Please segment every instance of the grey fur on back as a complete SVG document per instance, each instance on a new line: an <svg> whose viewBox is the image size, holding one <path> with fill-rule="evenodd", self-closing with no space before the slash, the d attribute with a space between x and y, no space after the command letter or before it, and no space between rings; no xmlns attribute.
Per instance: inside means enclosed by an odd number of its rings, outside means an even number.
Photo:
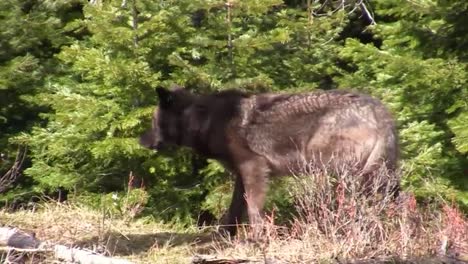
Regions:
<svg viewBox="0 0 468 264"><path fill-rule="evenodd" d="M333 159L346 159L352 164L359 160L364 171L369 170L380 162L384 162L388 169L395 170L398 157L398 142L395 125L392 116L380 102L370 96L339 90L295 94L258 94L242 100L240 104L240 120L234 121L241 123L234 126L240 126L240 131L246 139L250 148L256 153L265 157L279 174L287 174L294 170L300 170L301 163L296 161L326 163Z"/></svg>

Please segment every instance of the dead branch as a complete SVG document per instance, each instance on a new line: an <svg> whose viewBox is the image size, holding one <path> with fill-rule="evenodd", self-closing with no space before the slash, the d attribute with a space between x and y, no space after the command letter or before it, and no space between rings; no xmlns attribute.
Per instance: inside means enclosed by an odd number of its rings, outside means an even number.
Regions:
<svg viewBox="0 0 468 264"><path fill-rule="evenodd" d="M26 158L27 148L26 146L19 146L17 151L17 155L16 156L15 161L12 166L4 175L0 177L0 193L3 193L10 189L15 182L17 181L21 174L22 166L25 159Z"/></svg>
<svg viewBox="0 0 468 264"><path fill-rule="evenodd" d="M361 4L359 4L362 10L363 11L370 22L371 25L375 25L378 23L376 23L374 18L373 16L366 6L364 0L359 3Z"/></svg>

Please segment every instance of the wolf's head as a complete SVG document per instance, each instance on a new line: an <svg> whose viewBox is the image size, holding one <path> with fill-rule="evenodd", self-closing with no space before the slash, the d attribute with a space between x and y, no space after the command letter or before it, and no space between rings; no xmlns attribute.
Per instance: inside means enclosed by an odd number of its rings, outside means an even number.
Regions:
<svg viewBox="0 0 468 264"><path fill-rule="evenodd" d="M140 136L140 144L147 148L156 150L160 150L168 146L177 146L186 145L189 135L186 133L190 131L190 123L192 123L192 107L195 96L182 88L178 88L173 90L157 87L156 91L159 101L159 107L156 108L153 114L152 125L150 129Z"/></svg>

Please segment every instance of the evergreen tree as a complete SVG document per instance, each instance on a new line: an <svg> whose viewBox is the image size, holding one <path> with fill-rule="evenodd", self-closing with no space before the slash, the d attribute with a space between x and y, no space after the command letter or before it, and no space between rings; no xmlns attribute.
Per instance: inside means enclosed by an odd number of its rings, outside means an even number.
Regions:
<svg viewBox="0 0 468 264"><path fill-rule="evenodd" d="M47 81L54 74L60 70L53 56L65 45L74 37L82 34L68 23L81 16L81 1L71 0L58 3L54 1L19 1L13 0L11 1L1 1L0 6L0 21L2 26L0 30L0 150L2 157L0 161L0 175L4 174L12 165L15 158L16 144L11 139L20 132L27 131L34 124L39 121L38 116L39 111L43 110L32 97Z"/></svg>
<svg viewBox="0 0 468 264"><path fill-rule="evenodd" d="M34 98L37 103L51 110L41 115L47 123L43 126L35 126L31 134L17 137L17 141L26 143L31 148L32 166L24 172L36 182L34 189L38 191L53 191L59 189L76 190L78 194L108 192L123 189L130 174L143 178L146 185L153 187L153 204L160 212L178 203L178 208L166 211L167 215L175 216L180 210L186 214L190 205L190 195L186 193L182 194L172 187L185 180L190 172L186 160L190 158L188 154L182 153L172 158L159 155L153 155L139 146L136 138L148 124L155 104L154 89L163 78L167 78L172 66L167 63L167 57L186 42L186 37L192 30L189 17L185 15L188 5L181 2L179 6L166 3L150 1L114 1L102 2L94 1L83 8L84 18L74 22L90 34L85 37L74 40L70 45L63 47L57 57L62 68L60 73L48 82Z"/></svg>
<svg viewBox="0 0 468 264"><path fill-rule="evenodd" d="M167 155L142 149L136 139L148 125L153 109L157 104L154 86L178 84L196 92L207 92L236 87L248 91L310 91L315 89L350 88L375 95L389 105L396 117L400 128L405 186L421 195L440 193L467 204L468 182L465 177L468 151L467 75L467 61L466 12L468 5L462 1L434 0L415 2L394 0L360 1L307 1L254 0L180 1L124 0L98 1L29 1L4 1L0 5L0 18L3 26L0 31L0 147L15 149L14 144L26 144L30 150L31 165L25 172L24 184L20 187L39 192L53 191L58 189L75 190L81 199L90 198L97 200L102 193L123 190L130 174L142 179L151 195L148 210L161 217L187 219L203 208L220 215L225 207L221 201L230 199L224 168L214 161L205 161L185 149ZM9 199L19 191L14 190L3 199ZM435 182L427 184L428 176L435 177Z"/></svg>
<svg viewBox="0 0 468 264"><path fill-rule="evenodd" d="M173 3L134 0L123 1L92 2L84 7L84 19L74 22L90 34L86 37L77 39L68 46L63 47L57 57L64 68L41 91L34 99L41 105L53 110L42 115L47 124L35 127L30 135L17 138L31 147L33 165L25 172L38 183L34 187L38 190L52 190L61 188L92 192L106 192L122 189L130 172L142 177L151 188L154 209L162 211L177 203L181 216L196 207L190 201L201 201L209 189L222 182L219 176L224 171L213 162L198 173L192 171L191 155L184 150L170 156L151 153L138 145L136 138L148 124L155 102L153 88L160 84L179 84L195 90L213 90L231 87L243 87L247 89L264 89L269 86L273 89L298 86L317 86L321 81L321 76L330 72L336 52L329 52L337 45L325 45L339 35L344 18L340 12L332 19L322 18L311 21L311 6L301 9L279 7L280 1L259 2L255 1L221 1L210 3L202 1L180 1ZM167 215L178 215L176 209L165 211ZM208 178L199 185L200 177L204 174ZM199 186L187 190L183 186ZM197 18L195 14L204 14Z"/></svg>
<svg viewBox="0 0 468 264"><path fill-rule="evenodd" d="M427 1L420 3L405 1L376 1L377 20L383 21L369 29L374 33L374 37L382 40L382 45L378 48L370 44L364 44L352 39L347 40L345 47L340 51L343 59L349 63L339 82L344 86L359 87L382 98L392 109L399 123L400 129L405 185L417 193L423 195L443 194L447 197L457 199L468 206L468 181L465 176L468 163L466 148L467 126L463 122L467 117L467 65L458 56L460 51L452 52L446 44L452 41L448 28L460 28L460 25L453 25L449 13L460 6L459 2L442 1L440 6L437 1ZM462 18L457 22L462 24Z"/></svg>

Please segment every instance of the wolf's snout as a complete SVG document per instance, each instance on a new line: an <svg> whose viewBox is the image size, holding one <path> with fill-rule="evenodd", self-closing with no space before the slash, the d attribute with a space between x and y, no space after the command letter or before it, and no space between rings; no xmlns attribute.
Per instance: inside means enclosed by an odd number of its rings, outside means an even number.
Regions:
<svg viewBox="0 0 468 264"><path fill-rule="evenodd" d="M144 134L140 136L139 141L140 145L141 145L146 148L156 150L159 148L162 143L161 141L157 140L156 139L153 132L151 130L144 133Z"/></svg>

